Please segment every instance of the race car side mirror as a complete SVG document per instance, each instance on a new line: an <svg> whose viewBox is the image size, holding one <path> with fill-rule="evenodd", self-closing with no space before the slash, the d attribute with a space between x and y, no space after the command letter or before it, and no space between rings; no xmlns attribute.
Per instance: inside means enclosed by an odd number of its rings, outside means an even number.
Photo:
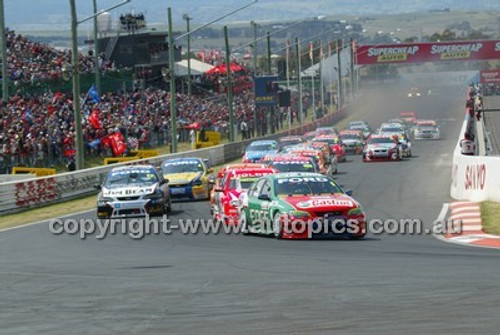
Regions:
<svg viewBox="0 0 500 335"><path fill-rule="evenodd" d="M345 191L346 195L351 196L353 195L353 190L347 190Z"/></svg>
<svg viewBox="0 0 500 335"><path fill-rule="evenodd" d="M214 173L214 169L213 168L209 168L207 171L207 173Z"/></svg>
<svg viewBox="0 0 500 335"><path fill-rule="evenodd" d="M164 179L159 183L162 184L168 184L169 182L169 180L165 178L166 179Z"/></svg>
<svg viewBox="0 0 500 335"><path fill-rule="evenodd" d="M97 190L100 190L101 189L101 185L99 183L95 183L94 185L93 183L93 188Z"/></svg>

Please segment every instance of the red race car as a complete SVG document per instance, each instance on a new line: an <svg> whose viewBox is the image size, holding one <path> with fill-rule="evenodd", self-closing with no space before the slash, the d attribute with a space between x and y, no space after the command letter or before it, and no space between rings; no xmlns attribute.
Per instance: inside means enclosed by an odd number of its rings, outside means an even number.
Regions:
<svg viewBox="0 0 500 335"><path fill-rule="evenodd" d="M265 164L255 163L234 163L232 164L227 164L222 167L219 171L217 175L217 179L215 180L209 180L210 183L214 184L214 186L211 191L210 196L210 206L212 207L215 201L216 196L215 188L219 187L220 183L222 179L226 173L227 172L232 169L244 169L265 168L266 166Z"/></svg>
<svg viewBox="0 0 500 335"><path fill-rule="evenodd" d="M301 137L299 136L286 136L288 137L283 137L279 139L279 143L282 148L289 146L291 146L302 143L303 141Z"/></svg>
<svg viewBox="0 0 500 335"><path fill-rule="evenodd" d="M287 155L276 156L270 164L270 167L274 168L282 173L287 172L310 172L312 173L319 172L319 168L316 164L313 158L305 156L297 155Z"/></svg>
<svg viewBox="0 0 500 335"><path fill-rule="evenodd" d="M346 160L346 155L345 148L342 142L342 141L338 135L320 135L315 137L312 141L315 142L324 142L328 144L335 153L337 158L338 163L339 162L345 162Z"/></svg>
<svg viewBox="0 0 500 335"><path fill-rule="evenodd" d="M380 160L398 161L402 159L403 156L401 144L399 142L397 136L385 135L371 135L368 139L366 144L363 150L363 161L368 162Z"/></svg>
<svg viewBox="0 0 500 335"><path fill-rule="evenodd" d="M244 192L259 178L270 174L274 174L278 172L275 168L255 168L233 169L227 171L218 187L214 188L218 196L211 208L212 215L215 220L223 220L226 224L233 225L237 224L238 220L238 215L239 197Z"/></svg>

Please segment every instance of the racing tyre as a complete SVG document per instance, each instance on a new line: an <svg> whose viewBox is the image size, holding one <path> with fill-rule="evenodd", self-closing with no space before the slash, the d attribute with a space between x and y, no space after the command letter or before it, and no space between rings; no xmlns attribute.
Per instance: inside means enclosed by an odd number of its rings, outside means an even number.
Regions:
<svg viewBox="0 0 500 335"><path fill-rule="evenodd" d="M166 214L168 214L172 212L171 204L171 200L169 196L168 202L166 199L164 205L164 209L163 213Z"/></svg>
<svg viewBox="0 0 500 335"><path fill-rule="evenodd" d="M272 228L274 236L278 239L282 239L283 237L283 227L281 218L281 214L278 212L277 211L273 217L272 224L273 222L273 226Z"/></svg>

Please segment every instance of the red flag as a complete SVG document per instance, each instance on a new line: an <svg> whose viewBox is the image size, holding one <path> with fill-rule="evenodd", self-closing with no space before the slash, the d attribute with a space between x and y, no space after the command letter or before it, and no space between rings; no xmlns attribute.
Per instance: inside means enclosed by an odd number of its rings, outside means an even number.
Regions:
<svg viewBox="0 0 500 335"><path fill-rule="evenodd" d="M114 156L119 156L123 155L126 149L126 146L124 142L122 134L118 132L116 132L108 136L109 140Z"/></svg>
<svg viewBox="0 0 500 335"><path fill-rule="evenodd" d="M59 91L54 94L51 102L53 105L57 103L61 97L62 98L65 95Z"/></svg>
<svg viewBox="0 0 500 335"><path fill-rule="evenodd" d="M49 116L52 116L55 110L53 106L52 105L48 105L47 109L48 111Z"/></svg>
<svg viewBox="0 0 500 335"><path fill-rule="evenodd" d="M102 129L102 124L99 118L99 110L95 108L89 117L89 122L91 126L95 129Z"/></svg>

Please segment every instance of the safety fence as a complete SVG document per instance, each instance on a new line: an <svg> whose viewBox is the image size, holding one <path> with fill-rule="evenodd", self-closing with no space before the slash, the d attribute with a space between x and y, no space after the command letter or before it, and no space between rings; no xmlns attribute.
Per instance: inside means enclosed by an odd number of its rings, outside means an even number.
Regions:
<svg viewBox="0 0 500 335"><path fill-rule="evenodd" d="M500 202L500 179L497 175L500 170L500 157L476 155L467 155L463 154L461 144L467 133L477 135L474 126L476 116L474 106L468 105L465 112L465 117L455 149L453 153L453 160L451 184L450 191L451 197L457 200L464 200L480 202L483 201L493 201ZM485 138L477 138L480 136L474 136L476 143L480 142L484 142ZM469 90L468 101L474 100L473 94Z"/></svg>
<svg viewBox="0 0 500 335"><path fill-rule="evenodd" d="M302 134L322 126L329 126L344 117L347 109L343 108L334 113L329 114L311 123L278 133L259 138L250 139L233 143L225 144L207 148L147 158L134 161L103 166L28 180L0 183L0 215L19 211L54 203L67 201L76 198L96 193L95 184L100 183L109 171L115 167L134 164L151 164L158 166L167 159L187 157L196 157L208 160L211 166L222 164L242 157L245 149L249 143L257 139L276 139L283 136Z"/></svg>

